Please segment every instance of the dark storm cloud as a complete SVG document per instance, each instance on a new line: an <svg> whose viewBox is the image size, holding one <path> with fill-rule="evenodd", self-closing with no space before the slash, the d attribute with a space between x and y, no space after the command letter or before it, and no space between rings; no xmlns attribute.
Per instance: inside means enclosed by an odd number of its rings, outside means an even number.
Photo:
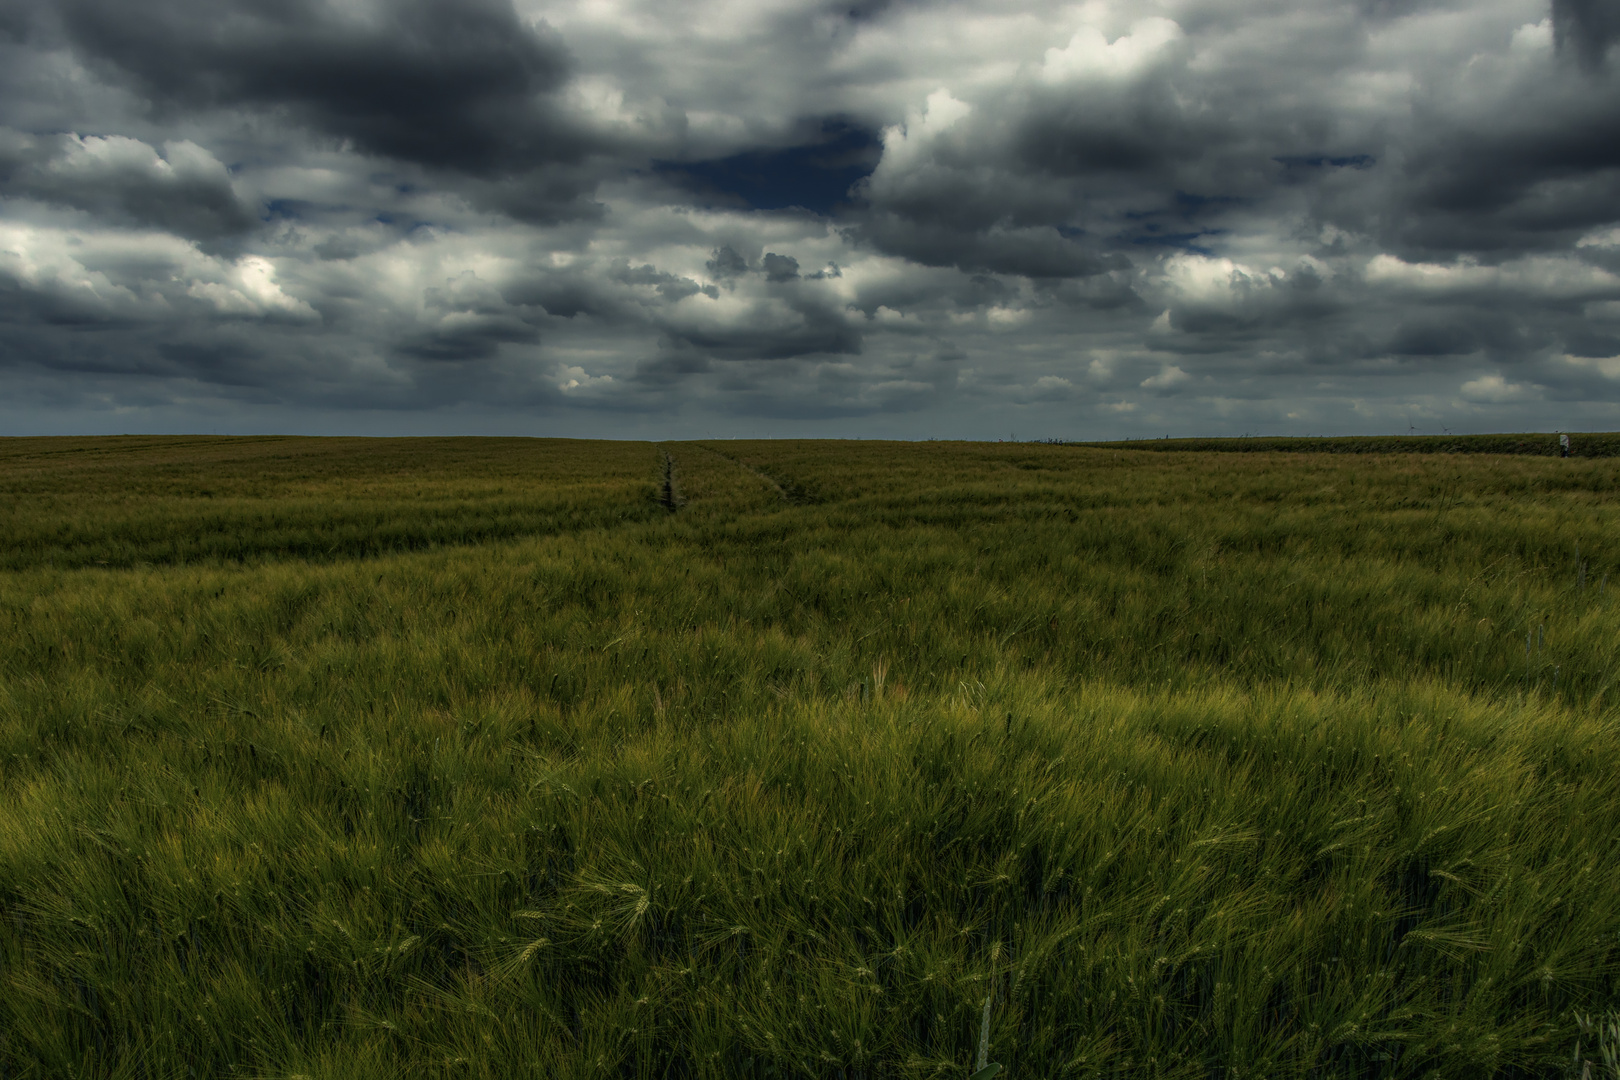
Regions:
<svg viewBox="0 0 1620 1080"><path fill-rule="evenodd" d="M802 209L825 215L848 202L851 187L873 170L881 155L881 144L872 132L837 119L812 125L800 136L804 141L789 146L753 149L721 158L686 162L654 161L654 171L701 202L765 210Z"/></svg>
<svg viewBox="0 0 1620 1080"><path fill-rule="evenodd" d="M704 264L711 277L717 280L730 280L748 272L749 267L746 258L729 246L725 245L714 250L712 257Z"/></svg>
<svg viewBox="0 0 1620 1080"><path fill-rule="evenodd" d="M670 321L663 326L667 346L678 351L688 351L704 357L722 360L780 360L811 355L856 355L862 351L862 334L849 317L830 305L796 298L785 304L760 302L729 320Z"/></svg>
<svg viewBox="0 0 1620 1080"><path fill-rule="evenodd" d="M401 342L396 347L401 354L429 360L469 360L484 359L494 356L502 343L534 343L540 340L539 330L520 319L495 315L464 314L448 318L439 326Z"/></svg>
<svg viewBox="0 0 1620 1080"><path fill-rule="evenodd" d="M1097 275L1122 264L1120 259L1091 251L1062 235L1056 227L1012 228L993 226L981 229L954 226L947 221L921 220L916 216L878 213L864 221L859 235L881 250L902 256L926 266L951 266L970 274L984 272L1040 278L1070 278Z"/></svg>
<svg viewBox="0 0 1620 1080"><path fill-rule="evenodd" d="M1583 324L1578 323L1564 328L1563 350L1572 356L1582 358L1605 358L1620 355L1620 334L1611 328L1607 333Z"/></svg>
<svg viewBox="0 0 1620 1080"><path fill-rule="evenodd" d="M654 390L665 390L673 388L693 377L710 373L715 368L709 357L698 353L671 351L652 359L644 360L636 364L632 378L633 383L641 387Z"/></svg>
<svg viewBox="0 0 1620 1080"><path fill-rule="evenodd" d="M125 314L76 303L74 297L56 292L33 289L14 277L0 276L0 329L5 347L0 347L0 365L11 366L38 361L53 363L63 354L62 341L53 337L48 328L72 329L77 331L136 327L140 322Z"/></svg>
<svg viewBox="0 0 1620 1080"><path fill-rule="evenodd" d="M770 252L763 256L762 267L768 281L778 283L799 279L799 265L796 259Z"/></svg>
<svg viewBox="0 0 1620 1080"><path fill-rule="evenodd" d="M502 296L508 303L517 307L539 308L549 315L563 319L570 319L582 314L610 314L613 308L610 296L600 283L583 275L548 274L523 277L508 284L502 290Z"/></svg>
<svg viewBox="0 0 1620 1080"><path fill-rule="evenodd" d="M857 234L877 248L929 266L953 266L967 273L991 272L1036 277L1082 277L1101 273L1115 265L1062 229L1072 208L1069 196L1017 157L998 154L1002 147L967 141L924 147L927 158L903 172L881 172L856 188L863 199Z"/></svg>
<svg viewBox="0 0 1620 1080"><path fill-rule="evenodd" d="M1602 64L1608 51L1620 37L1620 8L1610 0L1553 0L1552 12L1560 46L1572 49L1586 66L1594 68Z"/></svg>
<svg viewBox="0 0 1620 1080"><path fill-rule="evenodd" d="M1371 170L1368 193L1337 192L1332 210L1348 225L1375 228L1394 248L1412 256L1448 255L1459 252L1507 252L1566 247L1591 227L1613 220L1620 201L1620 82L1577 80L1566 75L1514 94L1502 94L1481 102L1436 101L1395 168ZM1370 206L1362 202L1370 194L1384 199Z"/></svg>
<svg viewBox="0 0 1620 1080"><path fill-rule="evenodd" d="M309 0L156 0L134 4L103 0L67 0L57 5L62 31L75 51L168 108L245 107L291 111L298 119L367 151L423 165L485 176L522 171L544 163L577 161L587 147L582 137L557 117L545 99L567 79L567 52L553 34L519 20L508 0L403 0L364 6Z"/></svg>
<svg viewBox="0 0 1620 1080"><path fill-rule="evenodd" d="M825 4L826 10L853 21L868 20L879 18L893 8L898 6L899 0L830 0Z"/></svg>
<svg viewBox="0 0 1620 1080"><path fill-rule="evenodd" d="M1459 323L1413 322L1400 326L1388 346L1389 353L1398 356L1448 356L1470 353L1478 347L1478 336L1473 327Z"/></svg>
<svg viewBox="0 0 1620 1080"><path fill-rule="evenodd" d="M1221 130L1225 124L1187 113L1198 111L1177 98L1176 88L1171 81L1144 80L1136 85L1078 94L1066 92L1038 94L1028 105L1009 141L1017 163L1055 177L1086 177L1111 174L1165 174L1178 163L1198 160L1230 133Z"/></svg>

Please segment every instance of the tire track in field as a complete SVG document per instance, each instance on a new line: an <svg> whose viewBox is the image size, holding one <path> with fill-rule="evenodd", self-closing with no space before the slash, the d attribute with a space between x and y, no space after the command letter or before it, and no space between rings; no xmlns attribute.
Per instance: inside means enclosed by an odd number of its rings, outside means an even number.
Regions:
<svg viewBox="0 0 1620 1080"><path fill-rule="evenodd" d="M778 478L740 459L703 444L696 444L705 450L752 474L765 482L777 492L783 501L791 505L806 505L821 501L820 496L794 481L790 480L785 483Z"/></svg>

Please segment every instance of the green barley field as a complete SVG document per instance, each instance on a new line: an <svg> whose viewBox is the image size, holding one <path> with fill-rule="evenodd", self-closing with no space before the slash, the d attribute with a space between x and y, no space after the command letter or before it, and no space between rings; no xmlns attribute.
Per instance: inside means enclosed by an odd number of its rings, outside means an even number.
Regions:
<svg viewBox="0 0 1620 1080"><path fill-rule="evenodd" d="M1620 992L1620 458L1490 453L1360 453L937 443L131 438L0 440L0 1078L967 1078L983 1053L1008 1078L1612 1077L1600 1032Z"/></svg>

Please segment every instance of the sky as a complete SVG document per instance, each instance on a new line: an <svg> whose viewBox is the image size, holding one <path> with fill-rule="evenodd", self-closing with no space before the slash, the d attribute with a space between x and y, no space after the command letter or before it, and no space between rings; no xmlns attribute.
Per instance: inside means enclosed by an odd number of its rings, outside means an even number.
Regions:
<svg viewBox="0 0 1620 1080"><path fill-rule="evenodd" d="M622 438L814 437L1096 439L1205 435L1607 430L1620 427L1620 7L1602 0L1105 0L1079 4L859 0L0 0L0 435L147 432L545 435Z"/></svg>

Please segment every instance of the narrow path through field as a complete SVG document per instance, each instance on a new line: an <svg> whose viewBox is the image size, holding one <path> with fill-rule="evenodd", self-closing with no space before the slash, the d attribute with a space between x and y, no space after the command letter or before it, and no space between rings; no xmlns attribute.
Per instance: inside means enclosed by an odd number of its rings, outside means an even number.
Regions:
<svg viewBox="0 0 1620 1080"><path fill-rule="evenodd" d="M676 477L676 462L674 456L666 450L661 450L661 476L659 492L659 502L669 513L675 513L686 501L680 495Z"/></svg>

